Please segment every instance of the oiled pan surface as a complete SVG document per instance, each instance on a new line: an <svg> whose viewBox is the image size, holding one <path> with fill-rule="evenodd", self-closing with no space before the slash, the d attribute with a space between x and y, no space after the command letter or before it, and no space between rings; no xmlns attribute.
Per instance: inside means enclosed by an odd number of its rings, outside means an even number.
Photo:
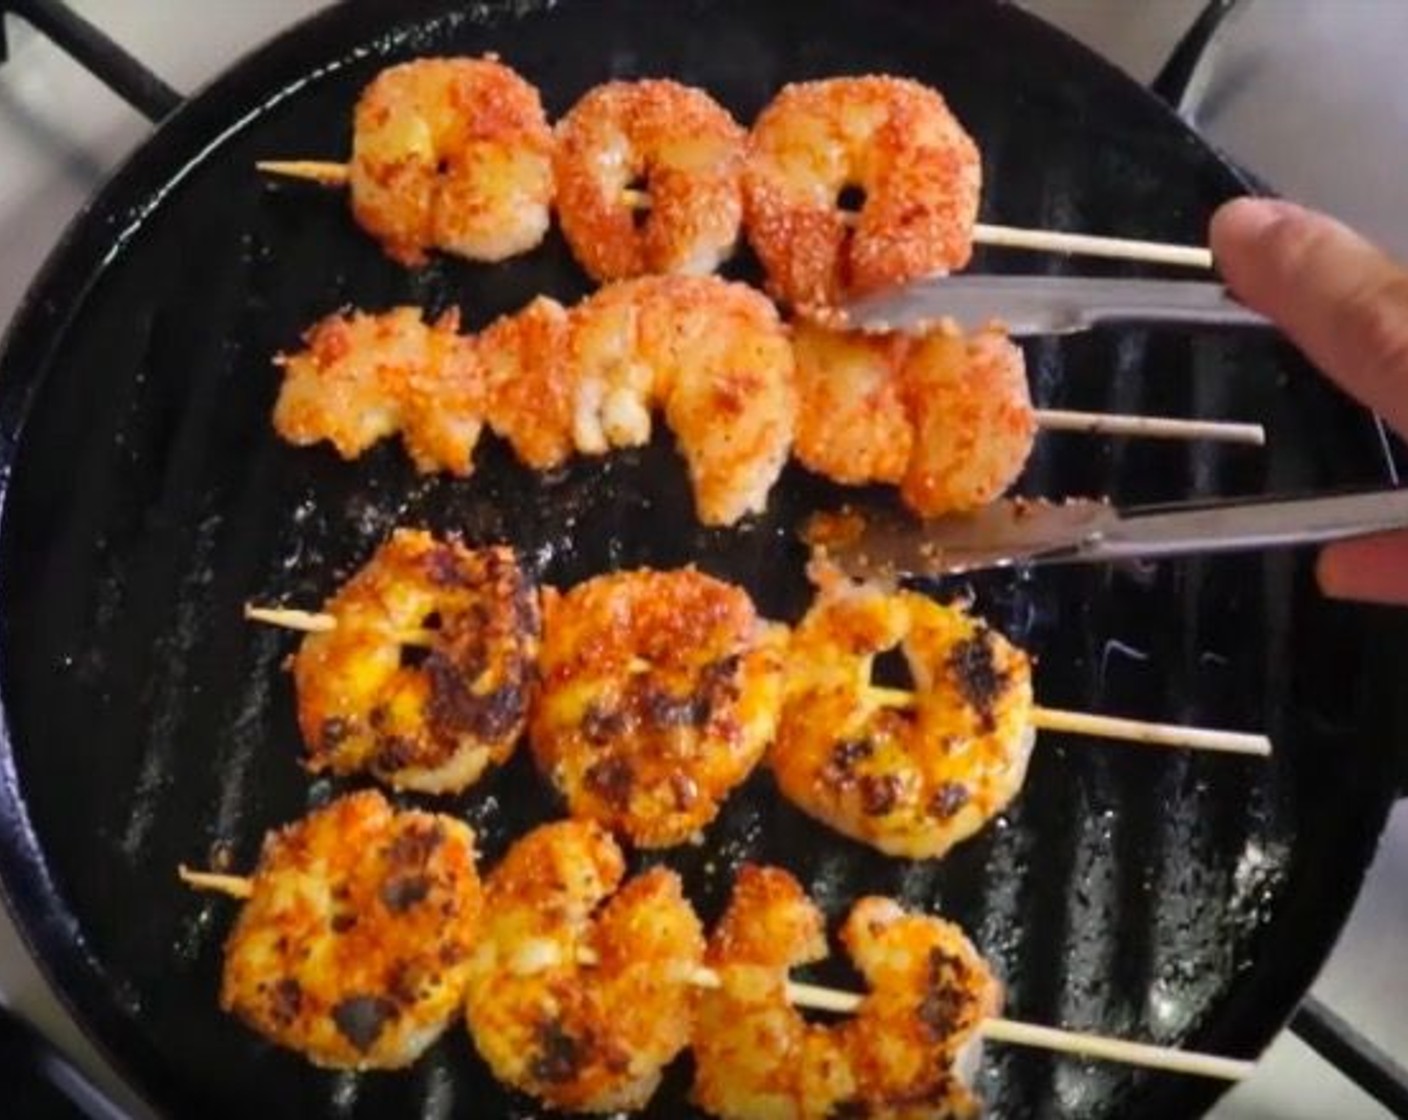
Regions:
<svg viewBox="0 0 1408 1120"><path fill-rule="evenodd" d="M493 268L442 260L418 274L397 268L354 226L340 197L298 188L271 189L252 172L256 158L345 154L356 91L384 64L421 54L497 52L539 85L554 117L604 79L661 74L706 87L746 123L786 80L873 70L914 76L940 87L983 148L986 220L1196 242L1215 203L1240 189L1235 175L1155 101L1068 41L1006 6L826 0L600 0L552 8L431 3L342 6L241 65L170 123L103 194L52 264L12 337L0 378L0 431L9 481L0 551L4 701L10 742L1 794L5 882L25 926L79 1015L157 1104L174 1113L531 1116L541 1111L494 1084L458 1026L410 1073L358 1077L320 1072L264 1043L216 1009L221 948L235 905L184 891L173 869L229 852L234 868L251 867L263 832L348 787L303 772L285 660L294 638L241 621L247 599L315 607L397 524L516 544L542 580L565 586L610 568L693 564L746 585L769 615L794 621L808 599L794 526L840 492L790 468L764 516L726 533L697 528L682 465L668 442L536 478L490 439L473 480L419 479L391 445L352 464L278 442L268 421L279 378L269 359L313 320L343 304L457 306L473 328L543 292L569 302L589 289L556 233L539 252ZM702 845L664 853L707 919L714 918L742 859L781 863L800 876L834 919L861 893L889 893L962 922L1005 978L1011 1016L1251 1056L1268 1039L1328 948L1360 878L1389 797L1361 616L1315 597L1304 556L1185 561L1142 572L1094 568L975 580L980 610L1039 656L1038 693L1046 704L1269 731L1278 751L1269 763L1042 738L1024 794L1003 818L940 864L891 861L830 833L782 803L764 772L732 799ZM1020 488L1030 495L1106 494L1123 503L1373 482L1381 470L1370 424L1269 339L1124 331L1029 346L1033 392L1042 405L1262 420L1271 434L1267 451L1043 436ZM999 1115L1175 1116L1206 1104L1209 1085L990 1047L982 1084ZM560 808L523 756L463 798L420 800L472 820L488 858ZM687 1115L688 1062L682 1059L651 1109L656 1117ZM987 252L975 268L1063 270L1067 261Z"/></svg>

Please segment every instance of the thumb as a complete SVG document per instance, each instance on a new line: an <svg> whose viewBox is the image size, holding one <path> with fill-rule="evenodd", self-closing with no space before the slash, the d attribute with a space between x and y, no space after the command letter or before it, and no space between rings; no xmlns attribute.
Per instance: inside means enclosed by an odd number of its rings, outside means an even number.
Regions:
<svg viewBox="0 0 1408 1120"><path fill-rule="evenodd" d="M1230 288L1242 300L1275 321L1307 356L1346 391L1383 416L1399 433L1408 434L1408 272L1349 228L1331 218L1283 201L1245 198L1226 204L1214 216L1209 234L1214 256Z"/></svg>

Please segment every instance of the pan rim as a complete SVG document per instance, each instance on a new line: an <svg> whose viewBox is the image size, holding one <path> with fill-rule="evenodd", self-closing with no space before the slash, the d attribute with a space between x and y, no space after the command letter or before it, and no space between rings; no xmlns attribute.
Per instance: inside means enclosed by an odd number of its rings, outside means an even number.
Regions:
<svg viewBox="0 0 1408 1120"><path fill-rule="evenodd" d="M222 146L223 141L286 97L296 96L301 83L337 69L356 57L345 50L313 71L299 62L318 52L322 35L341 44L451 14L451 0L412 0L391 11L371 0L352 0L302 19L243 55L194 93L129 153L74 216L31 281L0 342L0 535L8 525L10 480L32 404L46 382L55 355L96 284L173 189ZM59 1002L130 1093L155 1109L147 1087L158 1083L151 1055L139 1039L119 1029L126 1020L95 993L102 985L84 951L81 930L51 874L39 838L34 832L16 767L5 686L0 685L0 895L30 956ZM1086 69L1143 96L1243 190L1251 187L1243 174L1160 99L1074 38L1014 5L994 5L1001 17L1034 27ZM1334 932L1344 927L1393 802L1387 789L1381 801L1361 815L1359 836L1366 853L1359 869L1341 881L1328 926ZM1304 985L1285 987L1286 996L1277 1001L1275 1019L1283 1024L1334 946L1332 934L1307 968ZM0 679L10 653L0 630ZM528 7L505 0L497 6L507 14ZM292 63L303 77L287 82L281 80ZM1203 1104L1210 1105L1221 1090L1210 1084Z"/></svg>

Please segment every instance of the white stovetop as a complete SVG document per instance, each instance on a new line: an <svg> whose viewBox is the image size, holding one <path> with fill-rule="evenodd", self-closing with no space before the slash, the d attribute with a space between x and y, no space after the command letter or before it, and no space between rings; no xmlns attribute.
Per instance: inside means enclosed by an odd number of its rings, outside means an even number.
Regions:
<svg viewBox="0 0 1408 1120"><path fill-rule="evenodd" d="M1200 124L1214 140L1288 194L1339 212L1403 253L1408 251L1408 89L1399 72L1408 53L1408 4L1401 0L1248 0L1246 11L1223 37L1201 100ZM10 21L11 62L0 68L0 324L5 323L65 223L95 188L100 176L145 136L147 124L88 75L17 21ZM1318 995L1394 1054L1408 1053L1408 810L1399 808L1350 925L1315 989ZM323 0L214 0L179 5L162 0L71 0L72 6L99 24L182 92L194 89L250 47L323 4ZM1213 1114L1219 1120L1264 1118L1366 1120L1387 1115L1292 1037L1280 1039L1250 1081L1230 1094ZM1202 0L1025 0L1026 6L1073 32L1142 80L1147 80L1201 6ZM0 998L30 1018L138 1115L146 1113L115 1080L54 999L4 916L0 914Z"/></svg>

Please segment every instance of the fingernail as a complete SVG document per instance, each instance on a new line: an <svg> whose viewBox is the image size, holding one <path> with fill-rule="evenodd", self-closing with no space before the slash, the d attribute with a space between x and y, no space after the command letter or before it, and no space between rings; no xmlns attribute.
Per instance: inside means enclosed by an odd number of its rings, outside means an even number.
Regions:
<svg viewBox="0 0 1408 1120"><path fill-rule="evenodd" d="M1244 237L1259 237L1273 226L1288 218L1303 214L1304 210L1296 204L1279 199L1247 197L1228 202L1220 216L1227 225L1235 228L1237 234Z"/></svg>

